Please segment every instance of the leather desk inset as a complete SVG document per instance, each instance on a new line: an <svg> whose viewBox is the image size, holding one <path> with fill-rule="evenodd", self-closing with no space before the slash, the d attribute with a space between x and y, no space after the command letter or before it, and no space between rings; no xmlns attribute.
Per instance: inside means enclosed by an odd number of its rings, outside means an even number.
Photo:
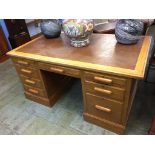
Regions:
<svg viewBox="0 0 155 155"><path fill-rule="evenodd" d="M11 56L24 87L26 97L32 100L45 105L50 106L54 105L56 101L72 81L72 77L80 78L82 83L83 96L84 100L84 110L83 115L85 120L110 130L114 132L122 134L124 132L131 107L136 92L137 80L143 78L145 72L151 41L151 37L148 36L142 37L138 43L133 45L126 45L118 44L114 35L106 34L93 34L91 37L91 42L89 46L81 48L74 48L69 45L67 38L62 34L60 38L52 39L46 39L42 36L25 44L15 49L8 53Z"/></svg>

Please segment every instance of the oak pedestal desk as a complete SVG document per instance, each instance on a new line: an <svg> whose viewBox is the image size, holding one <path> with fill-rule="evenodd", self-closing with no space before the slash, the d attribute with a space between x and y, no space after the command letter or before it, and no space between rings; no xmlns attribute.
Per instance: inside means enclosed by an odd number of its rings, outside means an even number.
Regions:
<svg viewBox="0 0 155 155"><path fill-rule="evenodd" d="M81 78L84 103L84 110L83 114L84 120L92 123L122 135L126 126L128 117L136 91L136 87L138 79L142 79L144 76L152 38L148 36L142 37L138 43L133 45L124 45L117 43L114 35L110 34L93 34L91 37L91 41L89 46L80 48L71 47L67 38L62 33L61 37L53 39L47 39L42 36L27 43L13 50L8 53L11 57L21 80L25 91L25 96L29 99L50 107L54 105L56 101L68 86L72 80L72 77Z"/></svg>

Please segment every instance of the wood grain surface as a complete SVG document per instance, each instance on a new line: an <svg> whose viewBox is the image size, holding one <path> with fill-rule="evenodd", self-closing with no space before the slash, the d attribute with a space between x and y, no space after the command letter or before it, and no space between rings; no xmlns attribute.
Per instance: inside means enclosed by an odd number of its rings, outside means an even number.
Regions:
<svg viewBox="0 0 155 155"><path fill-rule="evenodd" d="M80 48L76 48L69 45L69 40L62 34L60 38L52 39L47 39L42 36L37 39L22 46L18 48L13 51L9 52L9 55L23 57L36 60L48 62L75 67L82 69L95 70L101 72L109 72L137 78L143 78L144 75L146 62L150 47L151 37L147 36L141 38L137 44L131 45L124 45L117 43L114 34L93 34L91 37L91 42L89 46Z"/></svg>

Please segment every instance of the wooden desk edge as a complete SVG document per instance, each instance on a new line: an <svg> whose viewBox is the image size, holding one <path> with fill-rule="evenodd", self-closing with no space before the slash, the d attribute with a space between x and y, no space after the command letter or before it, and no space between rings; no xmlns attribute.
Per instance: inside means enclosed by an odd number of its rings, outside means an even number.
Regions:
<svg viewBox="0 0 155 155"><path fill-rule="evenodd" d="M122 68L109 66L102 65L89 63L85 62L70 60L63 59L50 57L40 55L17 51L18 50L22 47L23 47L38 39L43 36L41 36L37 38L15 49L7 53L7 55L15 57L18 57L30 59L32 60L45 62L49 63L53 63L58 65L62 65L70 67L75 67L78 69L88 70L103 73L110 73L115 74L119 76L129 77L130 78L141 79L144 77L145 69L147 61L148 53L149 55L149 50L151 42L151 37L147 36L145 36L143 43L143 45L140 52L135 69L134 70Z"/></svg>
<svg viewBox="0 0 155 155"><path fill-rule="evenodd" d="M145 71L145 70L147 63L148 59L147 59L149 54L149 50L151 45L152 37L150 36L145 36L142 47L140 53L140 55L139 55L135 69L136 72L140 75L142 76L140 77L144 77Z"/></svg>

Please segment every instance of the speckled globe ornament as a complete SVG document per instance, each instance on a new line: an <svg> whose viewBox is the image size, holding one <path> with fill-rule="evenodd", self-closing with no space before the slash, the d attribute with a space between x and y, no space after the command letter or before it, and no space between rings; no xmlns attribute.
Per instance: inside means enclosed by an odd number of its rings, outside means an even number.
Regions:
<svg viewBox="0 0 155 155"><path fill-rule="evenodd" d="M66 35L70 40L70 44L75 47L82 47L87 46L90 42L89 37L91 34L93 30L94 23L92 19L63 19L62 22L62 26L63 30Z"/></svg>
<svg viewBox="0 0 155 155"><path fill-rule="evenodd" d="M59 21L55 19L46 19L42 20L42 21L40 25L41 30L44 35L47 39L54 38L56 38L60 36L61 32L61 26L59 25Z"/></svg>
<svg viewBox="0 0 155 155"><path fill-rule="evenodd" d="M117 24L116 22L115 34L116 38L119 43L126 44L133 44L137 43L140 38L140 34L141 36L144 30L144 24L141 20L129 19L120 19L122 20L118 20Z"/></svg>

